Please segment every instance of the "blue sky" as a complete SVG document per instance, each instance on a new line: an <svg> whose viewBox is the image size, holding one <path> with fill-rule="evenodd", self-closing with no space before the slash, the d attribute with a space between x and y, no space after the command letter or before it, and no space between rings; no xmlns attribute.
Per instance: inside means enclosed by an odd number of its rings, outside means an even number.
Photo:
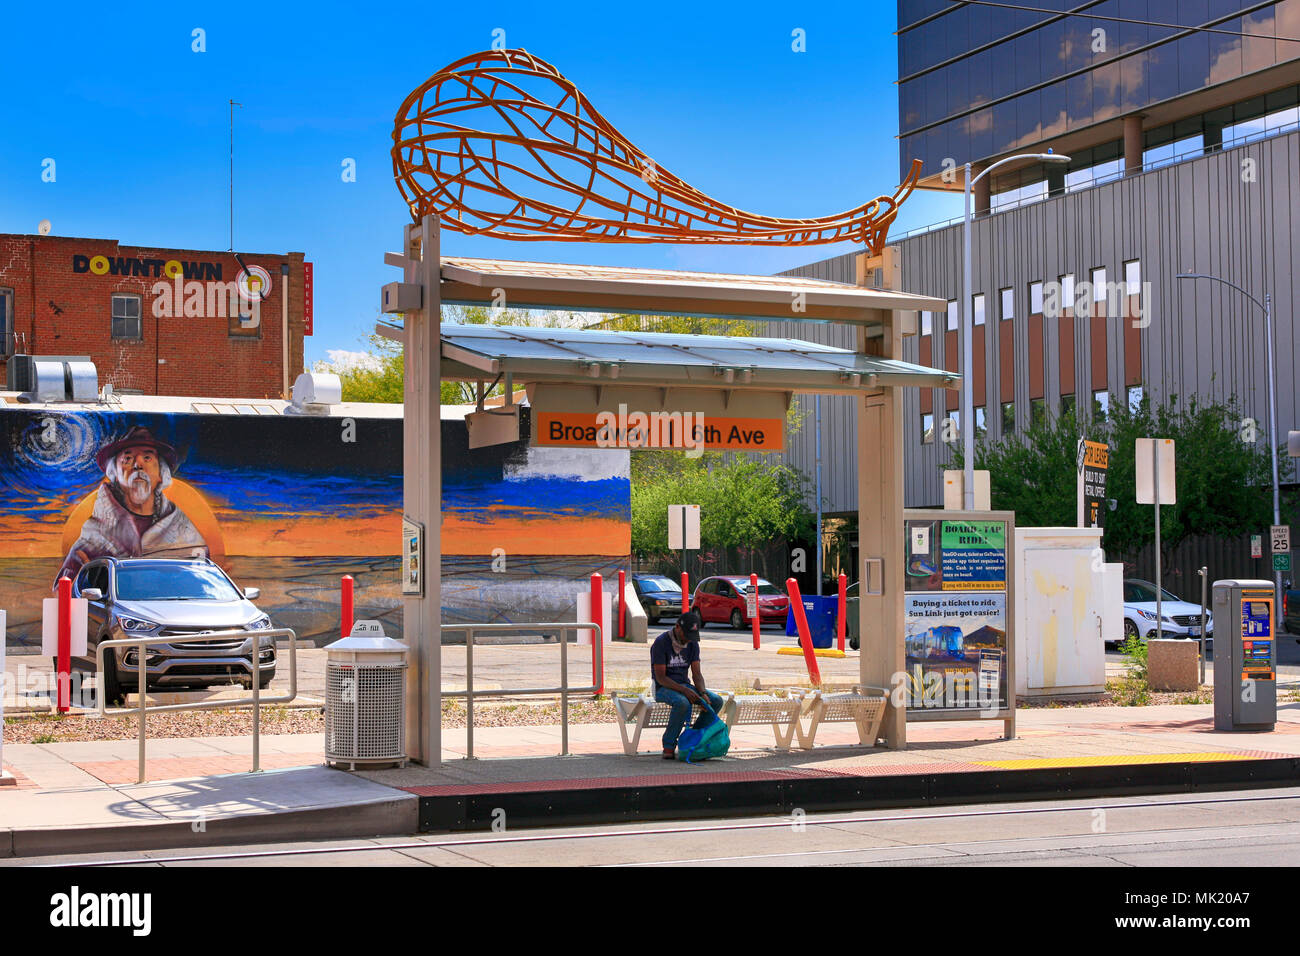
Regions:
<svg viewBox="0 0 1300 956"><path fill-rule="evenodd" d="M315 265L315 335L307 340L308 364L334 349L356 349L375 323L380 284L398 277L381 255L396 248L407 212L392 179L389 152L394 114L407 93L446 63L492 46L493 30L505 30L505 42L547 59L585 91L594 106L659 163L720 201L763 214L806 218L838 212L895 188L898 179L895 2L846 4L368 3L11 4L5 15L8 46L0 70L9 109L0 154L0 232L31 233L48 218L56 235L116 238L127 244L223 250L228 247L228 99L244 104L235 111L234 243L237 250L268 253L303 251ZM849 246L780 248L506 242L444 233L443 254L766 273L847 251ZM902 209L896 232L958 214L959 198L917 192ZM56 160L57 181L41 182L42 160ZM192 52L194 28L206 30L206 52ZM790 49L795 28L806 31L806 53ZM356 182L342 182L343 160L356 160Z"/></svg>

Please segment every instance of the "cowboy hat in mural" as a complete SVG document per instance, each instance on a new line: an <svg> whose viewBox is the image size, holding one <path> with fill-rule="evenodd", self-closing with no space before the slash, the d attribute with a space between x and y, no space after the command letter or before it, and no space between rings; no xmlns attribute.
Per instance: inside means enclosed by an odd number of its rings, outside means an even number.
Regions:
<svg viewBox="0 0 1300 956"><path fill-rule="evenodd" d="M133 558L138 557L206 557L208 552L207 544L193 523L162 491L170 485L179 461L175 448L154 436L148 428L136 425L120 437L98 448L95 459L105 476L96 493L92 514L84 523L56 578L66 574L74 577L84 564L99 557Z"/></svg>

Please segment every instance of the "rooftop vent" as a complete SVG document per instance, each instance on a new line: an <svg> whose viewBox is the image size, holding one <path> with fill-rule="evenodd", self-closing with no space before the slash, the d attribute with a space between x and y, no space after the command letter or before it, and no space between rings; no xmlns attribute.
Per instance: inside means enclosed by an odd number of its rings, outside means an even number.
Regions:
<svg viewBox="0 0 1300 956"><path fill-rule="evenodd" d="M329 415L329 406L341 402L341 382L337 374L320 372L304 372L297 377L292 389L291 405L286 409L286 414L311 415Z"/></svg>
<svg viewBox="0 0 1300 956"><path fill-rule="evenodd" d="M99 400L97 369L88 356L48 356L14 355L6 365L7 390L21 393L17 400L27 403L52 403L63 402L94 403Z"/></svg>

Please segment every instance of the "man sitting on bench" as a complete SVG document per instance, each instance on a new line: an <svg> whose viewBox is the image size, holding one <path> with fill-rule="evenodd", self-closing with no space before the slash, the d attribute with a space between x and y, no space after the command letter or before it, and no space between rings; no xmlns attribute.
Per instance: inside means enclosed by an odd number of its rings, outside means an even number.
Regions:
<svg viewBox="0 0 1300 956"><path fill-rule="evenodd" d="M677 741L691 712L691 706L706 697L715 714L724 704L720 696L707 690L701 671L699 641L700 615L695 611L688 611L679 618L672 629L662 633L651 645L651 657L654 695L656 701L670 705L672 712L663 736L663 759L670 760L675 758ZM691 672L694 688L686 685L688 667Z"/></svg>

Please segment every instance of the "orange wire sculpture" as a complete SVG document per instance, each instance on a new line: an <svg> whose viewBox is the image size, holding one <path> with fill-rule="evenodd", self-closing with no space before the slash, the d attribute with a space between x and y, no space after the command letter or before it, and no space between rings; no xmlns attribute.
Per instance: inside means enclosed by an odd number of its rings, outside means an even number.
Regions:
<svg viewBox="0 0 1300 956"><path fill-rule="evenodd" d="M415 220L436 212L445 228L468 234L529 241L667 242L802 245L852 241L864 244L872 255L879 254L899 207L915 186L922 165L918 159L893 196L882 196L840 214L807 220L760 216L718 202L661 167L611 125L555 67L521 49L475 53L443 68L410 94L399 109L394 127L392 155L395 178Z"/></svg>

